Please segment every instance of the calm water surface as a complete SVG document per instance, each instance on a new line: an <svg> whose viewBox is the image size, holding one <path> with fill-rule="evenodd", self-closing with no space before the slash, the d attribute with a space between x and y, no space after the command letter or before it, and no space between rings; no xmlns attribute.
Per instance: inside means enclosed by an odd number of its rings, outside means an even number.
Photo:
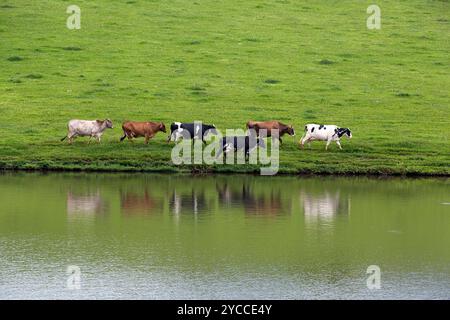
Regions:
<svg viewBox="0 0 450 320"><path fill-rule="evenodd" d="M55 174L7 173L0 175L0 298L101 299L305 299L350 298L373 299L397 298L404 299L450 299L450 179L379 179L369 178L222 176L193 177L189 176L133 174ZM381 290L368 290L366 283L369 265L378 265L381 270ZM68 287L67 267L78 266L81 272L79 290Z"/></svg>

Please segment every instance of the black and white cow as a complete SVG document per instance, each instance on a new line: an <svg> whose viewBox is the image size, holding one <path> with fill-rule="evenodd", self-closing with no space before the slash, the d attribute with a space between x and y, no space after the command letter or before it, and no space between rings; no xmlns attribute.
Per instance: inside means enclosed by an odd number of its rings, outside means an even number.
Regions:
<svg viewBox="0 0 450 320"><path fill-rule="evenodd" d="M325 150L327 150L329 145L332 141L335 141L339 148L342 149L340 142L340 138L345 135L349 138L352 138L352 134L349 128L341 128L335 125L328 125L310 124L306 124L305 127L305 133L300 142L302 149L305 143L309 143L314 140L327 141Z"/></svg>
<svg viewBox="0 0 450 320"><path fill-rule="evenodd" d="M201 139L205 143L204 137L209 133L213 134L217 134L217 130L214 125L202 124L201 122L187 123L177 122L173 122L170 127L170 134L168 138L167 142L172 141L177 141L181 137L191 139Z"/></svg>
<svg viewBox="0 0 450 320"><path fill-rule="evenodd" d="M246 161L249 157L249 154L256 148L259 146L265 148L266 146L263 139L258 137L253 134L242 136L224 136L220 142L220 147L218 152L216 158L220 157L223 152L225 157L226 157L228 153L233 149L236 154L238 150L244 150L245 157Z"/></svg>

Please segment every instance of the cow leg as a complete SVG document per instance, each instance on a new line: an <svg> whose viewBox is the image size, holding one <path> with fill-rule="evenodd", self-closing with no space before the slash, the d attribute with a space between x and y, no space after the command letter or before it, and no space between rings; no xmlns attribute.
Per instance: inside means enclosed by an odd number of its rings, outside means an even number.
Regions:
<svg viewBox="0 0 450 320"><path fill-rule="evenodd" d="M74 139L76 136L76 134L71 134L73 135L68 135L68 140L69 144L72 144Z"/></svg>
<svg viewBox="0 0 450 320"><path fill-rule="evenodd" d="M150 138L150 134L148 132L144 132L144 136L145 142L144 140L145 144L148 144Z"/></svg>
<svg viewBox="0 0 450 320"><path fill-rule="evenodd" d="M148 135L149 134L146 135L145 136L145 144L149 144L148 143L151 138L153 138L154 135L150 135L152 134Z"/></svg>
<svg viewBox="0 0 450 320"><path fill-rule="evenodd" d="M169 136L168 134L167 144L168 143L172 140L174 132L172 130Z"/></svg>
<svg viewBox="0 0 450 320"><path fill-rule="evenodd" d="M76 133L72 133L70 131L67 135L68 141L70 145L72 143L74 138L76 137Z"/></svg>
<svg viewBox="0 0 450 320"><path fill-rule="evenodd" d="M217 153L215 158L218 159L223 152L224 152L225 148L221 148L223 149L219 149Z"/></svg>
<svg viewBox="0 0 450 320"><path fill-rule="evenodd" d="M282 141L282 139L280 137L276 138L273 136L271 136L272 142L272 144L276 142L278 142L278 143L281 147Z"/></svg>
<svg viewBox="0 0 450 320"><path fill-rule="evenodd" d="M228 155L229 151L231 151L231 147L228 143L224 145L222 150L224 155L224 159L225 161L223 162L226 162Z"/></svg>
<svg viewBox="0 0 450 320"><path fill-rule="evenodd" d="M128 139L128 141L134 143L134 142L133 138L135 137L132 132L127 132L126 135Z"/></svg>
<svg viewBox="0 0 450 320"><path fill-rule="evenodd" d="M249 159L249 155L250 151L247 147L245 150L245 157L244 158L246 163Z"/></svg>
<svg viewBox="0 0 450 320"><path fill-rule="evenodd" d="M310 137L303 142L306 143L309 149L311 149L311 143L314 139L311 137Z"/></svg>
<svg viewBox="0 0 450 320"><path fill-rule="evenodd" d="M328 150L328 146L330 145L331 141L332 140L327 140L327 141L326 145L325 150Z"/></svg>
<svg viewBox="0 0 450 320"><path fill-rule="evenodd" d="M304 148L304 144L307 143L309 143L309 136L307 135L305 135L302 139L300 143L302 149Z"/></svg>
<svg viewBox="0 0 450 320"><path fill-rule="evenodd" d="M339 140L336 140L336 144L337 144L340 150L342 150L342 148Z"/></svg>
<svg viewBox="0 0 450 320"><path fill-rule="evenodd" d="M91 136L96 138L97 143L100 143L102 134L102 132L98 133L95 134Z"/></svg>
<svg viewBox="0 0 450 320"><path fill-rule="evenodd" d="M227 151L226 148L227 150L226 146L222 146L222 148L218 150L218 152L216 156L216 159L220 159L219 158L222 154L223 152L223 157L226 162Z"/></svg>

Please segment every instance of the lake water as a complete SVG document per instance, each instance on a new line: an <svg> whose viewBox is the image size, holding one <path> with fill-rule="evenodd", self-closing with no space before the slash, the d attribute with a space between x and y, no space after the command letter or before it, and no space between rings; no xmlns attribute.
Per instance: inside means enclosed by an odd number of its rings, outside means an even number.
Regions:
<svg viewBox="0 0 450 320"><path fill-rule="evenodd" d="M222 176L179 176L175 175L71 173L65 174L5 173L0 175L0 299L32 298L69 299L235 299L382 299L389 298L412 299L450 299L450 179L379 179L373 178ZM379 279L380 289L368 289L367 278ZM366 272L370 265L379 266L380 278Z"/></svg>

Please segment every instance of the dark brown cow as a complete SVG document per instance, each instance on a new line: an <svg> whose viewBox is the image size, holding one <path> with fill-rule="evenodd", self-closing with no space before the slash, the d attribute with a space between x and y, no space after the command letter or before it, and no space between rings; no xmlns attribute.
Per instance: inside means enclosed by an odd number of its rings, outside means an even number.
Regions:
<svg viewBox="0 0 450 320"><path fill-rule="evenodd" d="M166 133L166 128L163 122L141 122L127 121L122 124L122 128L125 135L119 139L122 141L127 137L131 142L133 138L140 137L145 137L145 143L148 144L149 139L153 138L155 134L159 131Z"/></svg>
<svg viewBox="0 0 450 320"><path fill-rule="evenodd" d="M271 137L272 135L272 130L274 130L278 129L279 131L279 135L278 139L282 144L282 140L281 137L286 133L292 136L295 136L295 132L293 127L291 126L293 125L288 125L281 123L282 122L271 120L273 121L248 121L246 125L247 129L253 129L255 130L257 135L259 136L259 130L264 129L268 130L267 131L267 137Z"/></svg>
<svg viewBox="0 0 450 320"><path fill-rule="evenodd" d="M234 205L232 204L238 203L243 204L246 214L267 215L278 215L284 213L280 192L275 193L273 189L270 195L258 194L248 185L244 184L241 190L239 187L233 188L226 184L224 186L215 185L218 193L219 204L223 206Z"/></svg>

